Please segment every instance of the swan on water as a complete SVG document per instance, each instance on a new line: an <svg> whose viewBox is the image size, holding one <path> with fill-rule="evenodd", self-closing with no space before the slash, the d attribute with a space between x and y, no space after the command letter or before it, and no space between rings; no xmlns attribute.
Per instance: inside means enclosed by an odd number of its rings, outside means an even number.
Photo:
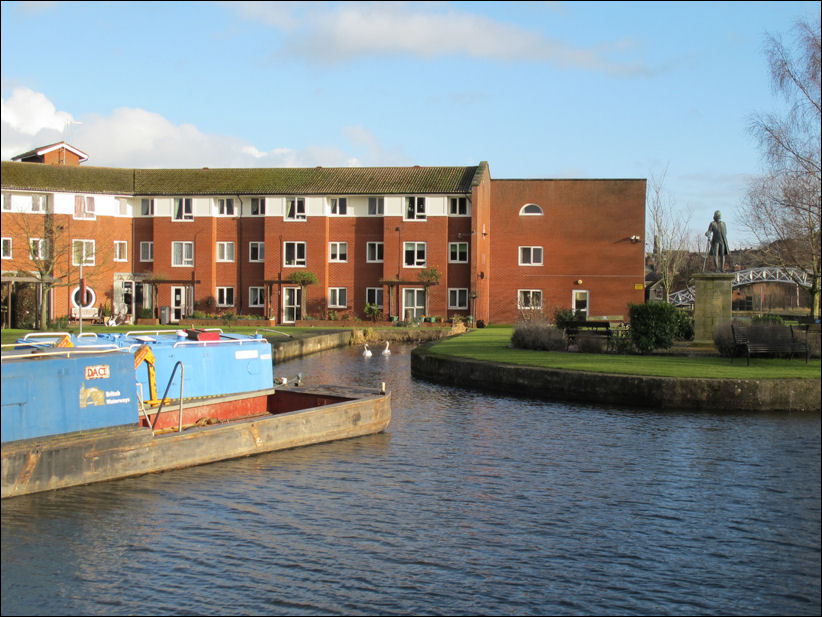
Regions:
<svg viewBox="0 0 822 617"><path fill-rule="evenodd" d="M384 356L387 356L391 354L391 352L389 349L389 343L390 342L386 341L385 347L382 352L383 357Z"/></svg>
<svg viewBox="0 0 822 617"><path fill-rule="evenodd" d="M371 357L372 353L367 344L364 344L364 349L363 354L362 352L363 357Z"/></svg>

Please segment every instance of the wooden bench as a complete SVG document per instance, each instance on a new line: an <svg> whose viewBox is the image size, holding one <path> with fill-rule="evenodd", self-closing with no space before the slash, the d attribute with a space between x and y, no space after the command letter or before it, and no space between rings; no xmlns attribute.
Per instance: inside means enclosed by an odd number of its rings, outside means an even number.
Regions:
<svg viewBox="0 0 822 617"><path fill-rule="evenodd" d="M587 321L583 322L576 322L566 328L566 333L568 345L577 343L577 336L581 334L590 334L594 336L603 338L610 347L613 332L610 327L610 323L606 321Z"/></svg>
<svg viewBox="0 0 822 617"><path fill-rule="evenodd" d="M759 328L738 324L731 324L734 342L734 350L731 357L732 364L738 352L744 352L749 367L751 355L787 354L790 360L795 353L804 353L806 363L808 363L809 355L809 348L806 328L804 339L798 335L793 326L788 327L782 326L768 326ZM796 327L798 331L801 327Z"/></svg>
<svg viewBox="0 0 822 617"><path fill-rule="evenodd" d="M82 310L82 317L84 321L95 322L99 320L99 311L98 307L83 307ZM80 309L77 307L71 307L71 318L76 321L80 319Z"/></svg>

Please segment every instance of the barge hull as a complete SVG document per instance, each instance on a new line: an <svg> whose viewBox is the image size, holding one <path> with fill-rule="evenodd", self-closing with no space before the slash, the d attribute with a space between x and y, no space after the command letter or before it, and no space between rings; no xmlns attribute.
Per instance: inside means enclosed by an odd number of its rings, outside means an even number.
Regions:
<svg viewBox="0 0 822 617"><path fill-rule="evenodd" d="M257 416L209 426L195 426L180 432L154 436L150 428L130 425L80 432L48 438L29 439L2 444L2 498L27 494L187 467L302 446L378 433L386 429L391 417L390 396L334 387L321 387L293 394L324 397L333 402L312 408Z"/></svg>

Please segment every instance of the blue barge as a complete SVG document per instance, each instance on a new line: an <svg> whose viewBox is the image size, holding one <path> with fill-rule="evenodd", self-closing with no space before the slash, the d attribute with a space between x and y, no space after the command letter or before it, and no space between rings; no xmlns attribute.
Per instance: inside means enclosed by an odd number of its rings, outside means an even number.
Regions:
<svg viewBox="0 0 822 617"><path fill-rule="evenodd" d="M305 388L298 384L275 388L270 343L262 337L225 334L219 331L146 331L74 337L60 332L27 337L2 353L2 498L172 469L287 448L381 432L390 422L390 395L383 391L333 386Z"/></svg>

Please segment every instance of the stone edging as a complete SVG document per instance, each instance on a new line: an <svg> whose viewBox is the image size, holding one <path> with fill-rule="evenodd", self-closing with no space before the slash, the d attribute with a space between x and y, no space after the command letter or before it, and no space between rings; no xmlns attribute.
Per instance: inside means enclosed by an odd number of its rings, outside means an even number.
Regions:
<svg viewBox="0 0 822 617"><path fill-rule="evenodd" d="M414 377L438 383L503 393L555 400L674 410L729 411L820 411L822 390L819 379L727 379L673 378L609 374L522 366L432 355L427 353L428 345L423 345L412 351L411 370Z"/></svg>

